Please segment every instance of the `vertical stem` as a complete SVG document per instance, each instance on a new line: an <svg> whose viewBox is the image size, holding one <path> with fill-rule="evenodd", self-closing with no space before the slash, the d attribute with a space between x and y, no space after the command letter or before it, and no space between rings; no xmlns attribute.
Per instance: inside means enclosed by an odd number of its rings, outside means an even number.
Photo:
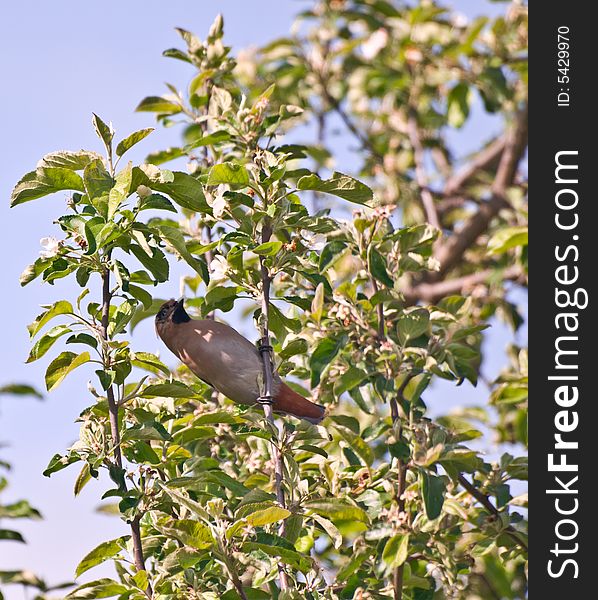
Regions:
<svg viewBox="0 0 598 600"><path fill-rule="evenodd" d="M384 341L386 338L386 333L384 311L383 303L379 301L376 306L376 310L378 322L378 334L380 341ZM370 275L370 282L375 295L379 290L379 286L374 277Z"/></svg>
<svg viewBox="0 0 598 600"><path fill-rule="evenodd" d="M119 417L119 407L114 395L112 384L107 391L107 399L108 405L110 426L113 445L113 455L114 463L120 468L122 468L122 456L120 444ZM110 271L107 267L102 276L103 281L102 292L101 333L104 342L108 341L109 314L112 295L110 288ZM134 562L137 570L145 570L145 566L139 525L140 517L136 516L131 523L131 534L133 545ZM105 368L110 368L110 358L107 351L104 349L104 364ZM146 594L150 599L153 594L151 586L148 581L148 586L146 590Z"/></svg>
<svg viewBox="0 0 598 600"><path fill-rule="evenodd" d="M412 113L409 117L407 126L410 142L414 152L415 174L416 182L419 187L423 206L426 214L426 218L429 223L438 229L441 228L433 197L427 186L428 183L426 174L424 158L424 151L415 115Z"/></svg>
<svg viewBox="0 0 598 600"><path fill-rule="evenodd" d="M261 401L266 419L273 424L274 422L272 407L273 395L272 348L270 343L269 324L270 290L271 278L263 256L260 256L260 262L262 282L262 299L261 303L262 315L262 336L260 344L260 352L262 360L264 382ZM286 507L283 485L283 457L276 442L272 442L272 449L275 474L275 486L277 501L282 507ZM282 564L280 562L278 566L280 587L283 591L288 589L289 585L287 575ZM269 222L264 222L262 229L262 243L268 243L272 234L272 229ZM279 530L279 534L282 538L285 533L285 522L283 521Z"/></svg>
<svg viewBox="0 0 598 600"><path fill-rule="evenodd" d="M391 400L391 416L394 428L396 432L397 442L401 441L402 436L401 417L398 403L403 400L403 393L410 380L415 376L415 373L408 373L397 391L397 396ZM405 512L406 502L405 503L404 493L406 489L406 480L408 465L400 457L397 461L399 475L397 485L396 499L399 512ZM403 596L404 568L404 563L396 568L393 574L393 586L394 600L402 600Z"/></svg>
<svg viewBox="0 0 598 600"><path fill-rule="evenodd" d="M242 583L239 577L234 564L234 559L227 555L225 558L225 564L232 582L241 600L248 600L247 596L243 588Z"/></svg>

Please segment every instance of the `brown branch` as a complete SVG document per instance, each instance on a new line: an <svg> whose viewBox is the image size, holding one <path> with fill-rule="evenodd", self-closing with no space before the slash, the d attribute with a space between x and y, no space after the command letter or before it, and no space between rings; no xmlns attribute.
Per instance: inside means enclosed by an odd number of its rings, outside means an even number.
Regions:
<svg viewBox="0 0 598 600"><path fill-rule="evenodd" d="M516 123L508 136L492 188L492 194L489 200L482 203L476 213L437 250L436 257L440 263L440 270L431 277L431 281L442 279L453 267L457 265L466 251L488 227L491 221L503 207L507 206L506 193L515 178L520 160L523 156L527 144L528 110L526 102L525 108L517 115Z"/></svg>
<svg viewBox="0 0 598 600"><path fill-rule="evenodd" d="M412 305L420 301L422 301L434 304L444 297L455 294L460 294L464 291L478 284L484 283L494 275L501 271L498 269L486 269L458 278L445 280L433 283L422 282L413 287L404 289L402 291L407 305ZM512 265L503 270L500 274L502 280L515 280L521 277L523 273L521 267L517 265Z"/></svg>
<svg viewBox="0 0 598 600"><path fill-rule="evenodd" d="M266 419L273 424L274 422L272 406L273 400L273 370L272 349L269 332L270 296L271 277L267 268L264 257L260 255L260 263L262 282L262 320L260 348L263 371L263 390L261 390L261 397L257 400L262 405ZM275 488L277 500L281 507L286 507L283 485L283 458L277 443L273 441L272 448L275 473ZM287 574L282 563L278 563L278 567L280 587L282 591L287 590L289 586ZM265 222L262 227L262 243L266 243L270 240L272 233L270 222ZM286 529L284 520L279 528L279 536L284 537Z"/></svg>
<svg viewBox="0 0 598 600"><path fill-rule="evenodd" d="M415 168L415 176L416 182L420 189L421 198L428 223L439 229L441 228L433 197L428 187L428 184L425 167L425 156L420 134L415 115L410 113L407 125L407 130L410 142L413 149Z"/></svg>
<svg viewBox="0 0 598 600"><path fill-rule="evenodd" d="M400 402L404 400L404 391L412 378L416 376L416 372L406 373L405 379L401 383L397 391L396 397L392 399L390 404L392 421L394 426L398 429L396 433L398 443L402 436L401 428L400 413L404 410ZM396 499L399 513L405 512L406 502L405 503L404 493L406 489L406 479L408 468L408 464L401 459L397 457L397 464L399 475L397 486ZM404 563L395 569L393 576L393 590L394 600L402 600L403 596L404 570Z"/></svg>
<svg viewBox="0 0 598 600"><path fill-rule="evenodd" d="M451 196L457 194L469 180L475 176L479 171L487 169L498 160L506 146L506 136L502 135L492 141L472 158L462 169L446 181L443 192L445 196Z"/></svg>
<svg viewBox="0 0 598 600"><path fill-rule="evenodd" d="M501 513L490 501L489 497L487 496L466 479L463 474L458 474L458 481L467 492L472 496L491 514L498 519L500 519ZM505 529L505 533L510 536L513 540L527 552L528 548L527 544L519 537L519 532L509 525Z"/></svg>
<svg viewBox="0 0 598 600"><path fill-rule="evenodd" d="M111 384L107 390L107 399L111 432L113 447L113 457L115 465L122 470L122 459L120 434L119 425L119 406L115 398L113 387ZM102 292L101 335L104 342L108 341L109 314L112 297L112 293L110 289L110 270L106 268L102 276L103 281ZM145 565L139 523L140 517L136 515L130 525L131 529L131 536L133 544L133 555L135 567L139 571L145 570ZM110 368L110 358L108 353L105 349L103 352L103 360L105 368ZM153 594L151 585L148 581L148 586L146 590L146 595L151 599Z"/></svg>

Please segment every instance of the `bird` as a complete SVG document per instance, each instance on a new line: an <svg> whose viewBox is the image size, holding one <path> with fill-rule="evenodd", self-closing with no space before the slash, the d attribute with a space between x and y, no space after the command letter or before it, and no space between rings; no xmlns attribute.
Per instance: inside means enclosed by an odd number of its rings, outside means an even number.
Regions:
<svg viewBox="0 0 598 600"><path fill-rule="evenodd" d="M261 356L256 346L233 328L226 324L212 319L191 319L184 307L184 298L177 300L171 299L162 304L155 317L155 325L157 334L172 353L178 358L200 379L236 403L247 405L254 405L260 396L260 379L263 379L263 364ZM273 373L272 405L274 412L289 415L317 424L321 422L325 416L325 407L310 401L291 389L280 377L277 373Z"/></svg>

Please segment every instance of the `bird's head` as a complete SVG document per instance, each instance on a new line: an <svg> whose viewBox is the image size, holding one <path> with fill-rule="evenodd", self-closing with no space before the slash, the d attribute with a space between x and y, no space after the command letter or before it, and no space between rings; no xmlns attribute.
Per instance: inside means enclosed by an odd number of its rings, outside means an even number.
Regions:
<svg viewBox="0 0 598 600"><path fill-rule="evenodd" d="M185 310L184 305L184 298L177 300L171 299L164 303L163 303L155 317L155 324L157 332L161 338L163 330L172 324L176 325L190 321L191 319Z"/></svg>

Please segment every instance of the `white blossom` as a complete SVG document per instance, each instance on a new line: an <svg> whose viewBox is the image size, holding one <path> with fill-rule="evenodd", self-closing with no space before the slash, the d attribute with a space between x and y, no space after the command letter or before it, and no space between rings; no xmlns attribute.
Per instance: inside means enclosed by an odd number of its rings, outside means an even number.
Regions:
<svg viewBox="0 0 598 600"><path fill-rule="evenodd" d="M464 14L460 13L456 13L453 18L453 25L458 28L462 28L467 27L469 23L469 19Z"/></svg>
<svg viewBox="0 0 598 600"><path fill-rule="evenodd" d="M141 198L145 198L151 195L152 191L149 187L142 184L137 187L136 191L137 195Z"/></svg>
<svg viewBox="0 0 598 600"><path fill-rule="evenodd" d="M301 230L301 234L303 241L307 248L314 251L319 252L323 249L326 244L327 239L324 234L316 234L308 230Z"/></svg>
<svg viewBox="0 0 598 600"><path fill-rule="evenodd" d="M424 58L422 52L418 48L414 47L408 47L405 52L405 58L408 62L413 63L417 63L421 62Z"/></svg>
<svg viewBox="0 0 598 600"><path fill-rule="evenodd" d="M209 266L210 270L210 277L211 281L215 282L219 282L223 281L227 278L228 264L226 259L223 255L218 255L211 261Z"/></svg>
<svg viewBox="0 0 598 600"><path fill-rule="evenodd" d="M50 237L45 237L40 240L40 243L43 249L40 253L40 257L46 259L51 258L57 255L60 249L61 245L60 241L52 236L48 236Z"/></svg>
<svg viewBox="0 0 598 600"><path fill-rule="evenodd" d="M364 57L369 60L375 58L378 54L388 43L388 32L384 29L381 28L371 34L367 40L361 44L361 50Z"/></svg>
<svg viewBox="0 0 598 600"><path fill-rule="evenodd" d="M213 210L214 217L219 218L223 215L227 205L224 195L229 189L228 185L224 184L220 184L216 189L214 193L205 192L206 201Z"/></svg>
<svg viewBox="0 0 598 600"><path fill-rule="evenodd" d="M433 578L435 583L435 589L441 589L443 586L442 570L436 565L432 563L426 564L426 570L427 574Z"/></svg>

